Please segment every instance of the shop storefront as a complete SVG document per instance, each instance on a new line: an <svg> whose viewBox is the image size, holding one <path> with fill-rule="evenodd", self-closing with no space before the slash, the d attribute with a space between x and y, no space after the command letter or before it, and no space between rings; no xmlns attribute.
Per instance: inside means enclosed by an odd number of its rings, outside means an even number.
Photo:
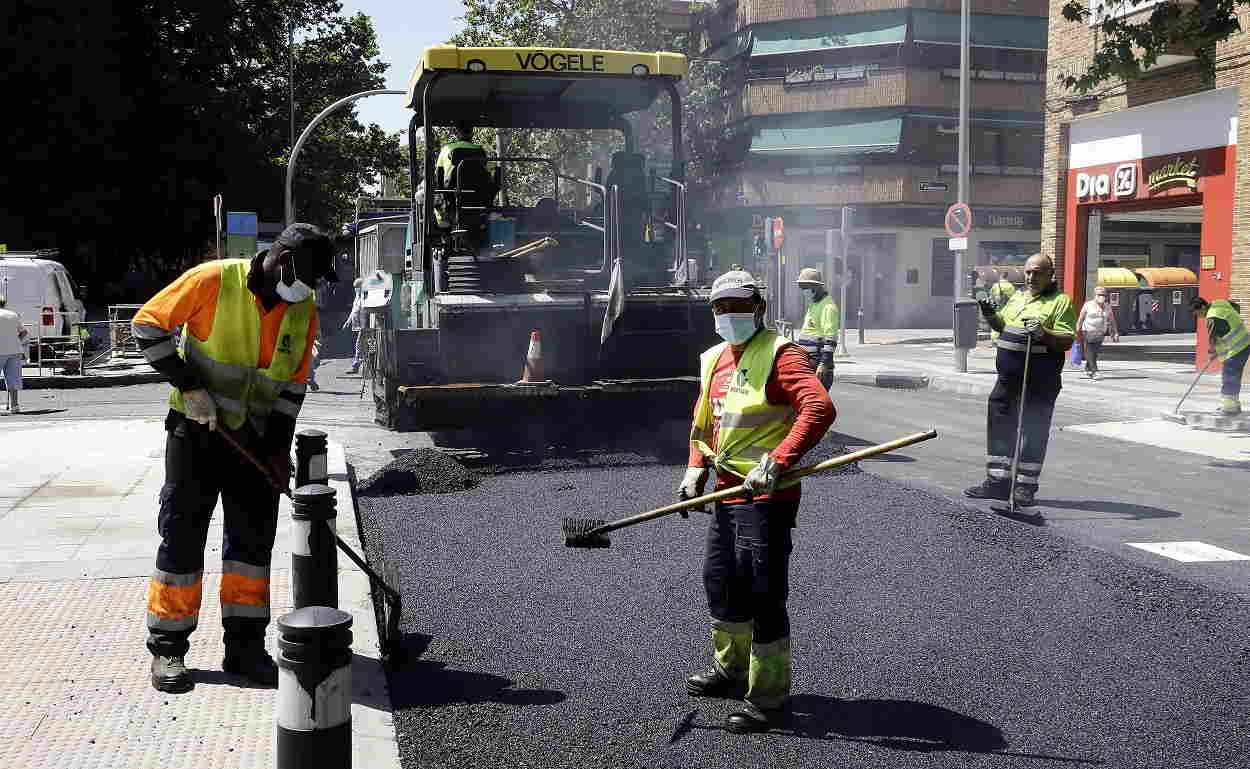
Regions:
<svg viewBox="0 0 1250 769"><path fill-rule="evenodd" d="M1129 260L1147 258L1128 248L1100 250L1105 241L1103 223L1110 217L1137 212L1173 209L1202 212L1198 244L1198 292L1207 299L1228 298L1232 263L1238 106L1238 88L1219 89L1075 120L1070 123L1062 271L1064 288L1079 306L1095 286L1099 267L1114 266L1137 267ZM1205 359L1205 334L1199 334L1198 359ZM1183 252L1174 259L1189 261Z"/></svg>

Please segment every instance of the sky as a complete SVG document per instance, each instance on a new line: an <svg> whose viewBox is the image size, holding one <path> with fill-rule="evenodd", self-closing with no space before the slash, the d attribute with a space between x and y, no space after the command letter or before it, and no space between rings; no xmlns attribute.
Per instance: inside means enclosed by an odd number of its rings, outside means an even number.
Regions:
<svg viewBox="0 0 1250 769"><path fill-rule="evenodd" d="M344 14L364 13L372 18L381 51L380 59L390 65L386 75L386 89L405 90L418 57L427 46L444 43L461 29L464 7L461 0L342 0ZM402 107L404 100L402 96L378 95L356 102L360 121L365 124L376 123L389 133L407 128L412 112Z"/></svg>

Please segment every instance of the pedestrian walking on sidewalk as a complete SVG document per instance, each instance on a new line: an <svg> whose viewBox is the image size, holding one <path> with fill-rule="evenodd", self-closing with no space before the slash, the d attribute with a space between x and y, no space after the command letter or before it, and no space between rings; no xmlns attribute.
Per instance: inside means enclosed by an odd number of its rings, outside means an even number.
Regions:
<svg viewBox="0 0 1250 769"><path fill-rule="evenodd" d="M345 330L350 326L351 330L356 334L354 356L353 361L348 373L357 373L365 358L363 327L363 282L361 278L356 278L353 284L355 294L351 308L341 328Z"/></svg>
<svg viewBox="0 0 1250 769"><path fill-rule="evenodd" d="M185 692L194 686L185 664L190 635L197 628L203 588L204 552L212 514L220 495L224 517L220 595L225 647L222 669L268 686L277 684L277 670L265 647L265 631L270 619L270 563L277 522L279 495L268 478L247 462L214 430L228 430L268 464L272 478L290 482L290 449L305 392L318 318L312 295L319 279L336 280L328 236L312 225L299 223L286 227L272 247L253 258L210 261L189 270L146 302L134 317L131 328L148 363L172 382L166 426L165 482L161 490L158 529L162 538L148 592L147 621L152 686L163 692ZM172 343L172 331L185 323L180 350Z"/></svg>
<svg viewBox="0 0 1250 769"><path fill-rule="evenodd" d="M1190 308L1197 319L1205 318L1208 335L1209 357L1222 360L1221 402L1216 413L1226 416L1236 416L1242 412L1239 398L1243 374L1250 354L1250 336L1240 316L1240 307L1236 302L1221 299L1209 301L1199 296L1191 300Z"/></svg>
<svg viewBox="0 0 1250 769"><path fill-rule="evenodd" d="M715 280L710 297L717 332L725 341L701 354L701 391L694 410L688 466L677 493L682 500L702 495L710 467L717 471L717 490L740 484L751 490L748 495L715 503L707 532L703 579L711 622L712 667L686 679L690 696L745 698L742 708L728 716L726 729L738 733L768 731L779 719L791 689L791 641L788 608L789 561L800 498L799 481L778 485L779 477L820 441L835 418L834 408L802 349L762 325L766 305L751 274L733 270Z"/></svg>
<svg viewBox="0 0 1250 769"><path fill-rule="evenodd" d="M1080 342L1085 359L1085 368L1086 376L1092 379L1098 379L1098 358L1104 341L1109 336L1113 342L1119 342L1119 333L1114 312L1107 305L1107 293L1104 287L1095 287L1095 297L1083 305L1077 320L1077 338Z"/></svg>
<svg viewBox="0 0 1250 769"><path fill-rule="evenodd" d="M801 291L807 294L809 300L803 323L795 340L808 355L817 377L828 390L832 386L834 371L834 356L840 324L839 309L826 290L821 272L813 268L803 268L796 281Z"/></svg>
<svg viewBox="0 0 1250 769"><path fill-rule="evenodd" d="M25 342L28 333L22 324L20 314L7 309L7 298L0 295L0 373L3 377L7 398L7 409L10 414L20 414L19 396L23 385L22 368L24 362Z"/></svg>
<svg viewBox="0 0 1250 769"><path fill-rule="evenodd" d="M1046 452L1054 406L1061 388L1061 377L1066 354L1074 339L1076 319L1071 300L1053 281L1054 266L1048 257L1036 253L1027 261L1025 290L1014 294L1000 311L987 302L981 304L982 313L993 332L996 355L997 380L988 400L986 480L982 484L966 489L963 493L970 498L1008 500L1011 486L1010 472L1017 443L1016 439L1021 392L1027 389L1015 492L1015 504L1020 507L1033 505ZM1024 378L1026 350L1031 350L1027 382Z"/></svg>

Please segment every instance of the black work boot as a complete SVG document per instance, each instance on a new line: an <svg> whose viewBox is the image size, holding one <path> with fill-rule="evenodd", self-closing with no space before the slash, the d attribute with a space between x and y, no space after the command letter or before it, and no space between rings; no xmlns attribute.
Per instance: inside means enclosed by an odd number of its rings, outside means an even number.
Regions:
<svg viewBox="0 0 1250 769"><path fill-rule="evenodd" d="M194 683L186 666L183 655L159 656L153 656L151 667L151 683L156 690L168 693L184 693L194 688Z"/></svg>
<svg viewBox="0 0 1250 769"><path fill-rule="evenodd" d="M728 731L738 734L760 733L769 731L779 720L781 711L766 711L747 701L742 709L730 714L726 719L725 726Z"/></svg>
<svg viewBox="0 0 1250 769"><path fill-rule="evenodd" d="M990 499L1006 501L1009 497L1010 493L1010 483L992 480L987 478L984 482L976 486L971 487L964 490L963 494L967 497L975 499Z"/></svg>
<svg viewBox="0 0 1250 769"><path fill-rule="evenodd" d="M277 686L278 680L278 672L276 664L261 644L233 647L228 647L222 664L223 671L240 675L257 684L269 687Z"/></svg>
<svg viewBox="0 0 1250 769"><path fill-rule="evenodd" d="M1035 497L1036 491L1036 487L1022 486L1018 485L1015 490L1014 495L1014 499L1016 507L1031 507L1036 505Z"/></svg>
<svg viewBox="0 0 1250 769"><path fill-rule="evenodd" d="M689 696L701 697L739 698L745 695L747 687L747 681L734 679L724 673L717 665L713 664L708 670L690 676L686 679Z"/></svg>

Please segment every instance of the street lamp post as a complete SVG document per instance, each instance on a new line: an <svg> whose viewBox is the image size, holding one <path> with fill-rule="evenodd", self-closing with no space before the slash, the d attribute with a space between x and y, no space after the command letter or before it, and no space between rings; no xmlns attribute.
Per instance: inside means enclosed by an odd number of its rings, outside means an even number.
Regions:
<svg viewBox="0 0 1250 769"><path fill-rule="evenodd" d="M303 145L317 125L337 109L361 99L369 96L386 94L393 95L403 95L407 92L400 90L376 89L360 92L340 99L323 110L313 119L303 131L293 147L286 172L285 183L285 225L290 226L295 220L295 212L292 188L294 170L298 155Z"/></svg>

